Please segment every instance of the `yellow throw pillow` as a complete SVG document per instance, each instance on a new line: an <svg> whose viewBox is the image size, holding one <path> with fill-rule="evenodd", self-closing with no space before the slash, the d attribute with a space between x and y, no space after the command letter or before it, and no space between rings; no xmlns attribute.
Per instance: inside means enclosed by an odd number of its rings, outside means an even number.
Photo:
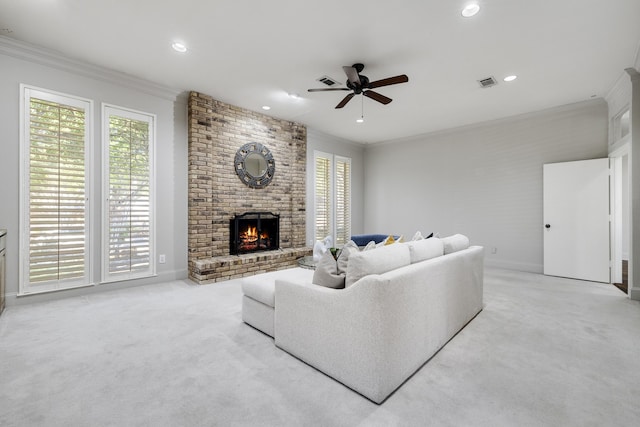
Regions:
<svg viewBox="0 0 640 427"><path fill-rule="evenodd" d="M385 240L384 246L385 245L390 245L396 242L393 236L391 235L389 235Z"/></svg>

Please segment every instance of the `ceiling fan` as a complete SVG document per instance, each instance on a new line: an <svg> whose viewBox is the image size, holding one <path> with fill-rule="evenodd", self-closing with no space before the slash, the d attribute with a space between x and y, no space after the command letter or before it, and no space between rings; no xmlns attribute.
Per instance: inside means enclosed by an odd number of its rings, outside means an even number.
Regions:
<svg viewBox="0 0 640 427"><path fill-rule="evenodd" d="M360 74L364 68L364 64L357 63L352 66L342 66L348 78L346 84L348 88L328 88L308 89L308 92L333 91L354 91L349 94L335 107L336 109L343 108L355 95L360 94L379 102L385 105L390 103L393 100L372 90L379 87L408 82L408 76L404 75L400 75L370 82L368 77Z"/></svg>

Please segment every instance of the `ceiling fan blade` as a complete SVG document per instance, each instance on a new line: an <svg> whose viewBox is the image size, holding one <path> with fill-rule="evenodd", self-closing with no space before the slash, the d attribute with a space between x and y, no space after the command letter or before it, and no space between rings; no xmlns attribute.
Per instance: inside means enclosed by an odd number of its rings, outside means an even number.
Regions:
<svg viewBox="0 0 640 427"><path fill-rule="evenodd" d="M345 88L319 88L315 89L308 89L308 92L312 92L331 91L348 91L351 89Z"/></svg>
<svg viewBox="0 0 640 427"><path fill-rule="evenodd" d="M350 93L335 107L336 109L343 108L355 95L354 93Z"/></svg>
<svg viewBox="0 0 640 427"><path fill-rule="evenodd" d="M392 99L378 93L371 90L363 91L363 95L368 97L381 103L386 105L393 101L392 100Z"/></svg>
<svg viewBox="0 0 640 427"><path fill-rule="evenodd" d="M351 82L354 86L359 87L361 84L359 75L357 71L354 67L350 66L343 66L343 69L348 78L349 82Z"/></svg>
<svg viewBox="0 0 640 427"><path fill-rule="evenodd" d="M379 80L369 83L368 88L372 88L371 89L395 84L408 82L408 76L404 75L400 75Z"/></svg>

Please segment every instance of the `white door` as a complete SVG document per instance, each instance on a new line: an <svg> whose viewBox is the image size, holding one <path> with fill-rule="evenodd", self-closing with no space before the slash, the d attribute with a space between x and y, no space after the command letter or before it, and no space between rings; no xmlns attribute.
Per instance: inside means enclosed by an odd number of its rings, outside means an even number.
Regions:
<svg viewBox="0 0 640 427"><path fill-rule="evenodd" d="M544 274L601 282L610 282L609 260L610 247L609 228L609 159L601 159L549 164L543 166Z"/></svg>

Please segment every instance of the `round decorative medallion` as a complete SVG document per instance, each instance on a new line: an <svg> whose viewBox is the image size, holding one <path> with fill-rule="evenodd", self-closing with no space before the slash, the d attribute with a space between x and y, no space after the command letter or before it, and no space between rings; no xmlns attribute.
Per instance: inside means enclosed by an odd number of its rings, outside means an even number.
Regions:
<svg viewBox="0 0 640 427"><path fill-rule="evenodd" d="M234 166L236 173L241 181L251 188L263 188L267 186L273 178L275 171L275 161L269 149L265 146L256 142L252 142L244 145L238 150L235 156Z"/></svg>

